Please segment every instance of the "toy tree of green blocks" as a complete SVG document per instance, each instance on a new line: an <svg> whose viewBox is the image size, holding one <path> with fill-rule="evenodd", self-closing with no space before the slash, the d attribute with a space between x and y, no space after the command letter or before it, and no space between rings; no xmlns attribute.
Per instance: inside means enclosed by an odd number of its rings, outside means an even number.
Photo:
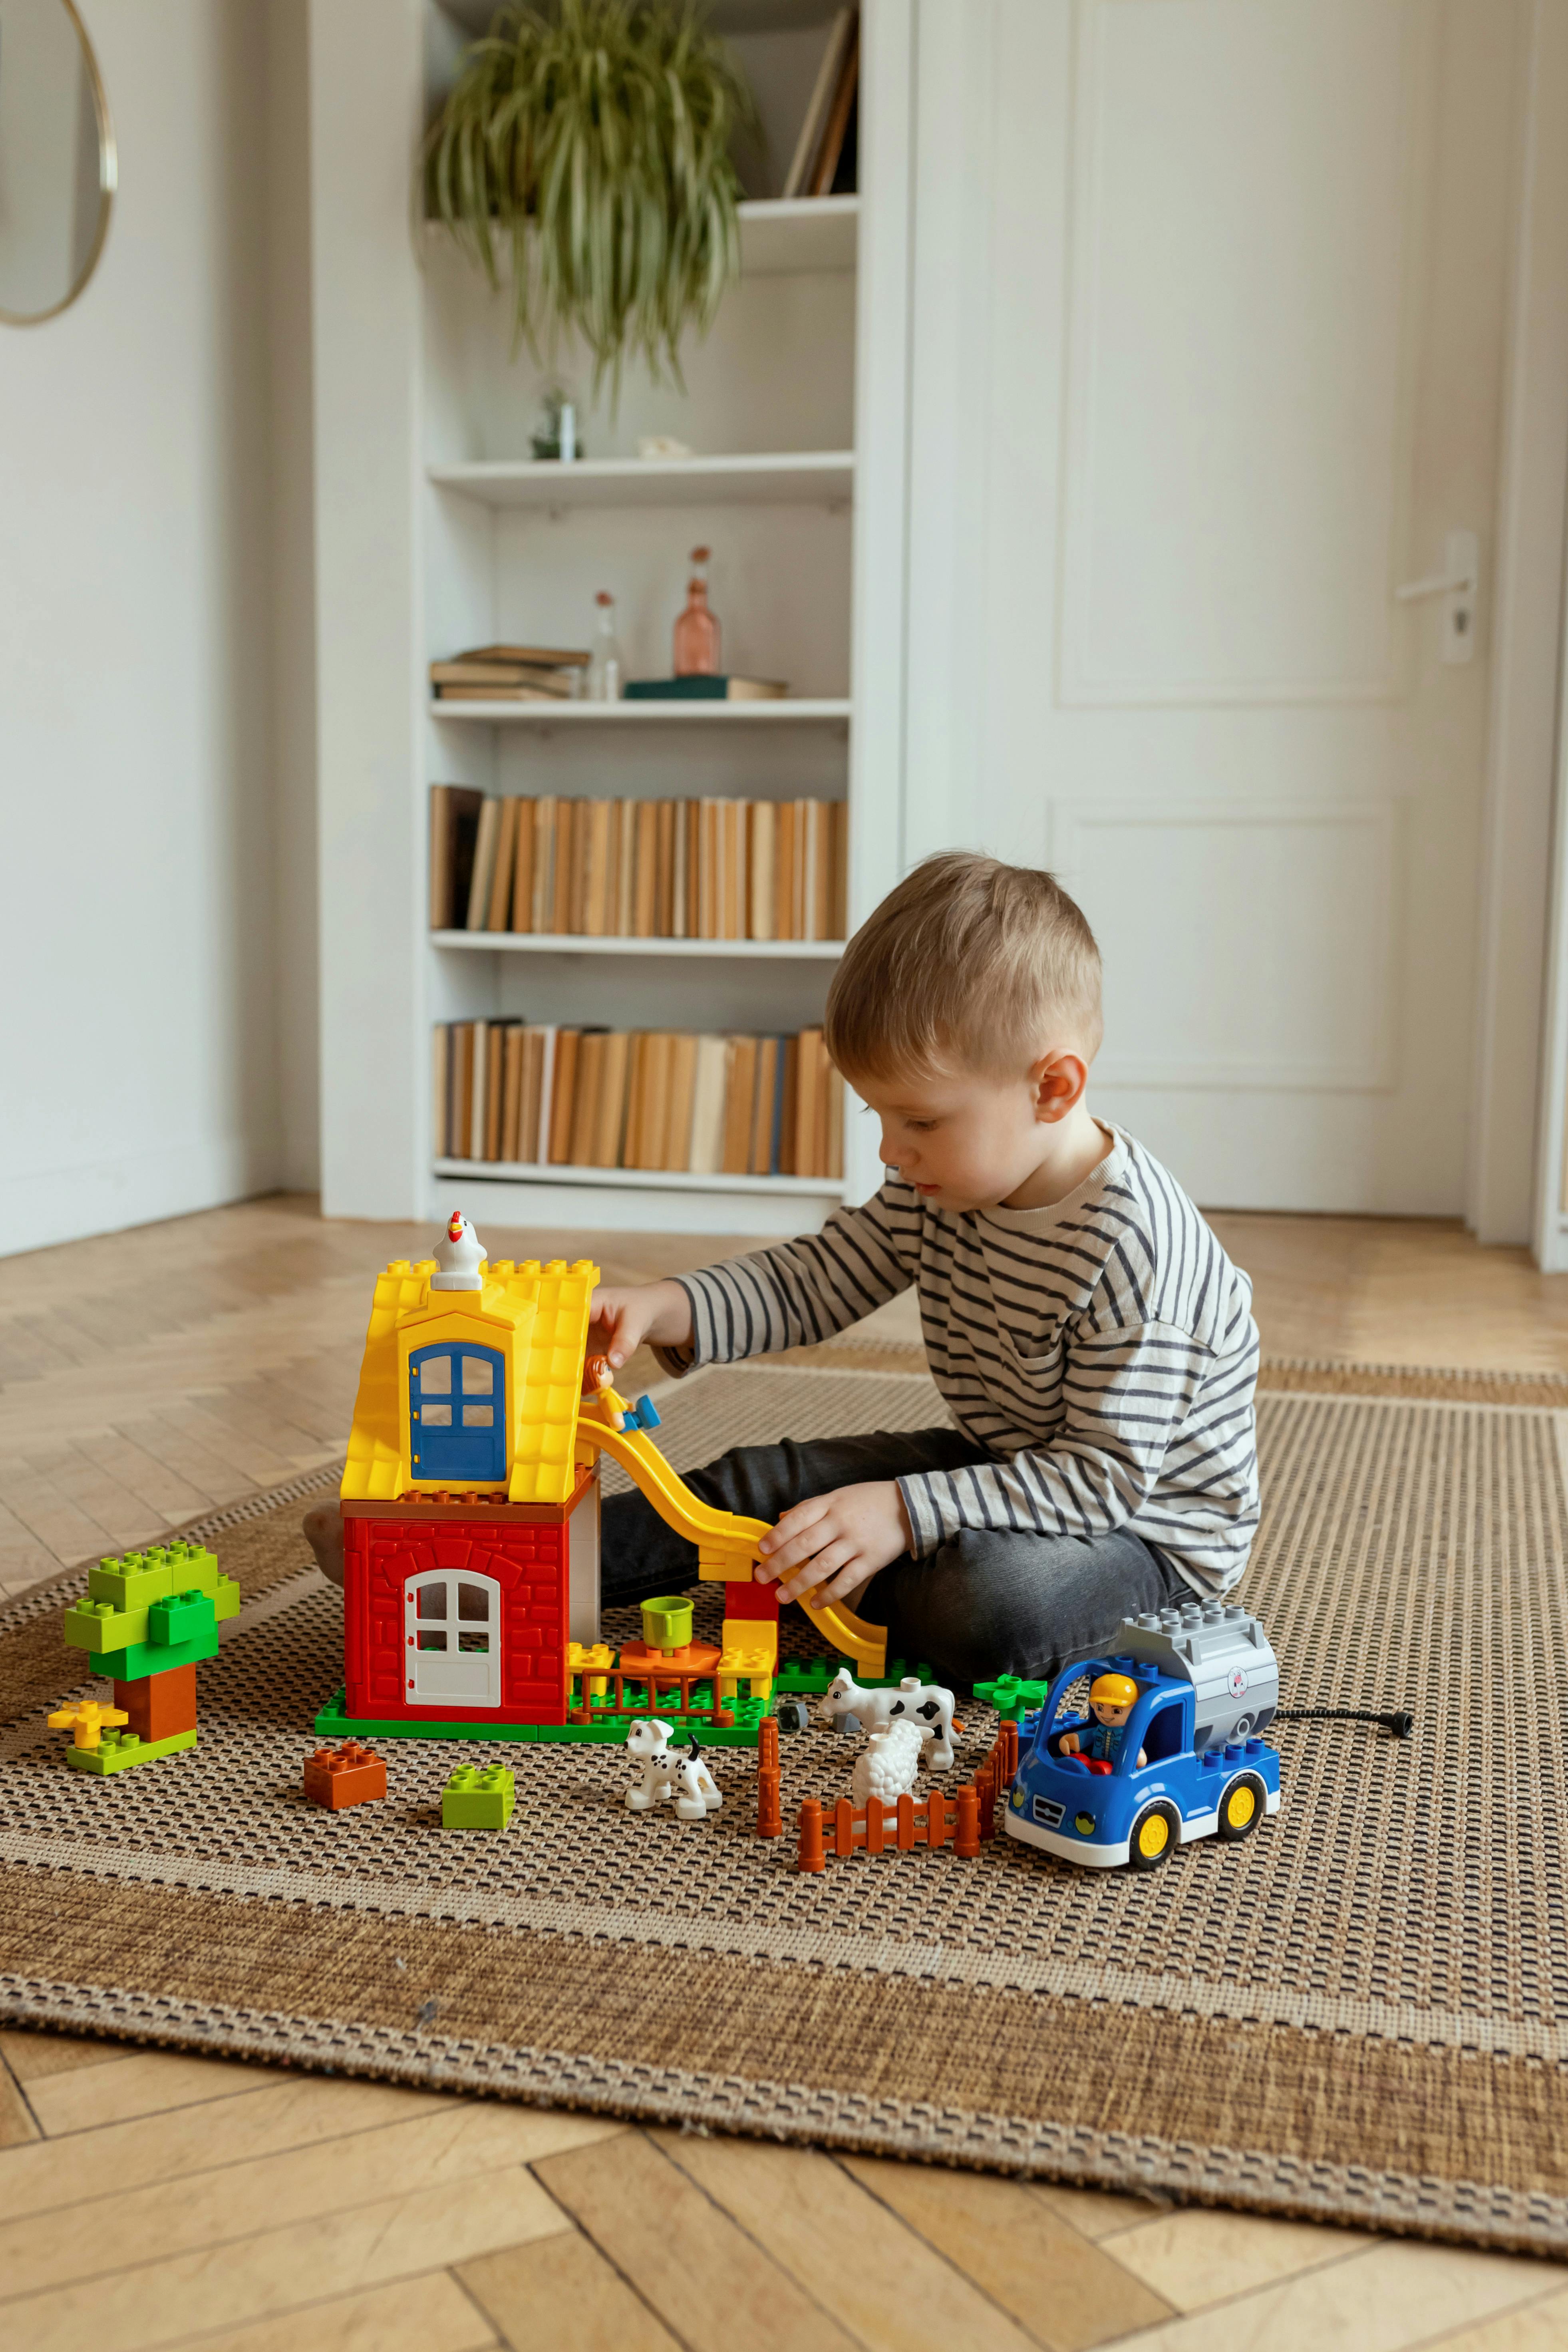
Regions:
<svg viewBox="0 0 1568 2352"><path fill-rule="evenodd" d="M241 1603L237 1583L219 1572L216 1557L204 1548L177 1539L170 1545L103 1560L89 1571L88 1595L65 1612L62 1629L66 1642L96 1656L99 1671L120 1680L131 1680L217 1654L216 1623L236 1614Z"/></svg>
<svg viewBox="0 0 1568 2352"><path fill-rule="evenodd" d="M178 1539L167 1545L102 1560L89 1572L89 1593L64 1612L62 1630L66 1643L89 1654L95 1671L115 1681L119 1721L130 1728L88 1737L79 1730L69 1761L79 1769L101 1774L116 1772L195 1746L195 1665L218 1654L218 1622L237 1613L241 1598L237 1581L220 1573L215 1554L199 1545Z"/></svg>

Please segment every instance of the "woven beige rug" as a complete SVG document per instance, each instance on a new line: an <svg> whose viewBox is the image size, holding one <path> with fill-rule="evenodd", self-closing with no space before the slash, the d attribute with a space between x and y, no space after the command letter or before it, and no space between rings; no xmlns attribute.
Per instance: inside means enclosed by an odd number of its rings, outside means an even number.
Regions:
<svg viewBox="0 0 1568 2352"><path fill-rule="evenodd" d="M743 1750L713 1757L726 1805L700 1829L626 1811L626 1761L616 1749L513 1748L519 1811L505 1834L441 1832L437 1795L456 1751L439 1743L388 1742L388 1801L331 1816L300 1797L311 1712L339 1680L339 1600L307 1563L297 1519L328 1473L205 1522L247 1601L202 1679L201 1746L185 1757L105 1780L70 1773L43 1715L82 1675L56 1630L69 1576L0 1615L0 2015L7 2019L417 2083L1542 2251L1568 2250L1568 1896L1564 1891L1565 1505L1560 1451L1568 1382L1274 1365L1259 1401L1267 1517L1245 1592L1279 1652L1287 1704L1413 1707L1413 1741L1335 1724L1280 1727L1284 1809L1238 1850L1201 1843L1149 1876L1079 1874L1000 1838L974 1862L928 1851L831 1862L820 1878L795 1873L793 1843L752 1835L753 1769ZM662 1399L672 1456L683 1466L759 1437L929 1423L941 1409L906 1350L827 1349L774 1366L704 1375ZM847 1749L818 1732L784 1739L785 1809L845 1788ZM989 1742L990 1716L970 1706L963 1765Z"/></svg>

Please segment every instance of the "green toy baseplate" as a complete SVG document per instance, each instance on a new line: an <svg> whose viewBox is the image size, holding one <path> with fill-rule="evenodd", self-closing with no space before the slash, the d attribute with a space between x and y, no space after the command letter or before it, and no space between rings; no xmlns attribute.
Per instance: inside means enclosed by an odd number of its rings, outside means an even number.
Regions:
<svg viewBox="0 0 1568 2352"><path fill-rule="evenodd" d="M353 1738L370 1743L387 1739L410 1738L529 1744L623 1745L634 1723L652 1717L671 1726L673 1737L694 1729L701 1746L756 1748L762 1723L773 1713L774 1700L783 1697L821 1697L839 1671L857 1671L845 1660L790 1658L780 1661L771 1698L737 1696L723 1701L721 1710L734 1718L728 1724L715 1724L712 1684L705 1679L691 1685L691 1706L682 1707L676 1689L660 1692L657 1705L616 1708L609 1696L583 1695L582 1676L573 1675L569 1705L580 1714L585 1707L589 1720L547 1725L399 1718L353 1718L344 1713L345 1690L342 1685L314 1719L313 1731L323 1739ZM894 1687L908 1674L927 1684L933 1679L931 1668L894 1660L888 1674L862 1683L862 1687ZM627 1683L622 1688L629 1696L640 1687Z"/></svg>
<svg viewBox="0 0 1568 2352"><path fill-rule="evenodd" d="M633 1724L653 1716L672 1727L677 1735L694 1728L702 1747L757 1747L761 1724L770 1712L768 1702L751 1697L725 1701L725 1710L734 1717L731 1725L714 1725L700 1707L685 1713L672 1702L628 1713L601 1712L592 1700L588 1722L551 1725L483 1724L468 1721L350 1718L342 1712L345 1692L342 1685L314 1719L313 1728L320 1738L353 1738L371 1744L387 1739L431 1739L524 1744L623 1745ZM691 1695L700 1701L706 1685L698 1685Z"/></svg>
<svg viewBox="0 0 1568 2352"><path fill-rule="evenodd" d="M65 1752L68 1763L75 1769L99 1775L119 1772L184 1750L195 1748L198 1734L194 1728L146 1742L132 1732L105 1729L96 1748L68 1747Z"/></svg>
<svg viewBox="0 0 1568 2352"><path fill-rule="evenodd" d="M900 1658L889 1662L889 1670L881 1676L864 1675L848 1660L790 1657L780 1659L774 1685L775 1696L823 1696L837 1674L847 1671L863 1689L895 1687L908 1675L926 1685L935 1680L932 1667L923 1663L910 1666Z"/></svg>

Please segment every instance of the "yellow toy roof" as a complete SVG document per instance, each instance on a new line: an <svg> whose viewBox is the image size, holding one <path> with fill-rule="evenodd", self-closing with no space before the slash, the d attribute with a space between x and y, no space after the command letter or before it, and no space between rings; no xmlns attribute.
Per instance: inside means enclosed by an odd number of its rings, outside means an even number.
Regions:
<svg viewBox="0 0 1568 2352"><path fill-rule="evenodd" d="M432 1290L437 1262L393 1261L376 1281L341 1493L349 1499L396 1499L416 1491L411 1471L405 1363L409 1348L431 1327L471 1325L486 1345L503 1348L507 1361L507 1499L515 1502L565 1502L576 1483L575 1439L591 1298L600 1270L589 1260L480 1263L479 1290Z"/></svg>

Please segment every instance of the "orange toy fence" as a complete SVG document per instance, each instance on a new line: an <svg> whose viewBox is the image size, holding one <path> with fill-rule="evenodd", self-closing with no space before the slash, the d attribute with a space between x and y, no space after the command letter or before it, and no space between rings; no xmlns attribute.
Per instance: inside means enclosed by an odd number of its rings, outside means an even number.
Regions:
<svg viewBox="0 0 1568 2352"><path fill-rule="evenodd" d="M779 1737L777 1720L768 1716L759 1726L758 1758L758 1797L757 1834L763 1837L779 1836L783 1832L781 1773L779 1757Z"/></svg>
<svg viewBox="0 0 1568 2352"><path fill-rule="evenodd" d="M921 1800L903 1795L892 1810L877 1805L857 1809L846 1799L826 1807L814 1799L804 1801L798 1818L797 1869L804 1872L822 1872L828 1852L843 1858L858 1851L874 1854L888 1851L909 1851L917 1845L941 1847L951 1842L958 1858L976 1858L982 1843L994 1836L994 1808L1017 1769L1017 1727L1005 1721L981 1770L952 1797L934 1788ZM760 1750L758 1834L779 1834L782 1828L764 1828L764 1816L778 1819L777 1726L768 1725L773 1735L772 1768Z"/></svg>
<svg viewBox="0 0 1568 2352"><path fill-rule="evenodd" d="M568 1705L567 1720L574 1724L588 1724L599 1714L629 1717L679 1714L684 1718L710 1723L717 1728L731 1728L736 1719L731 1706L717 1696L718 1673L711 1668L692 1672L639 1666L624 1672L618 1668L592 1666L575 1677L584 1687ZM699 1704L693 1694L700 1685L710 1685L708 1702ZM592 1705L586 1685L593 1682L599 1705ZM628 1685L641 1696L634 1699L626 1695Z"/></svg>

